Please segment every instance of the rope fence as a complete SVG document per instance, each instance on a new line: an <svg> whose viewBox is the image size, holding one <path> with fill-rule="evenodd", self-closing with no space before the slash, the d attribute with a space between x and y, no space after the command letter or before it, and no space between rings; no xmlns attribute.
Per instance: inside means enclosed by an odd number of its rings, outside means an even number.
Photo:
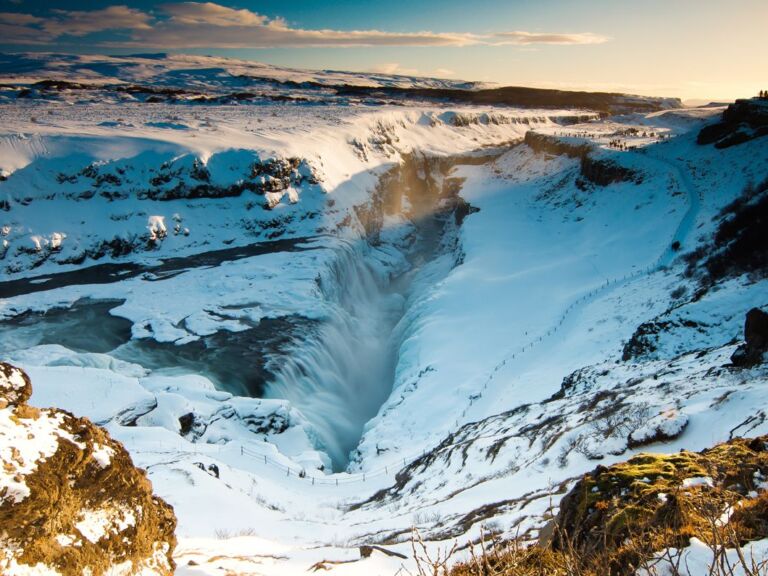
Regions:
<svg viewBox="0 0 768 576"><path fill-rule="evenodd" d="M599 286L585 293L569 304L551 328L514 350L495 366L481 388L480 394L471 396L469 405L461 412L461 418L465 417L475 401L481 397L495 376L507 363L530 351L546 339L557 334L574 310L603 293L608 292L623 284L657 272L665 268L676 252L672 247L675 241L681 241L686 228L695 218L700 194L691 189L679 168L675 167L688 193L689 207L660 256L651 264L643 268L616 278L606 280ZM289 466L264 454L241 445L240 455L250 457L285 474L286 478L305 480L307 484L314 486L340 486L360 483L386 476L394 476L406 467L427 454L426 449L394 461L377 469L356 473L317 474L318 470L309 470L298 465ZM465 440L444 447L453 447L469 442ZM457 429L460 422L458 418L454 423ZM699 194L695 200L693 194ZM487 437L495 437L496 433Z"/></svg>
<svg viewBox="0 0 768 576"><path fill-rule="evenodd" d="M298 464L286 465L285 461L279 461L261 452L240 445L236 450L240 456L251 458L253 462L262 464L277 470L288 478L294 478L305 480L311 485L338 486L365 482L370 480L388 476L394 477L404 468L427 454L429 450L420 450L405 457L401 457L379 468L356 473L344 472L338 472L330 474L324 474L321 470L305 468ZM165 464L182 461L189 456L196 456L221 457L221 453L227 448L227 444L212 444L183 441L174 448L167 442L161 442L162 449L150 450L145 449L140 450L145 453L169 455L177 458L155 462L143 466L148 469Z"/></svg>
<svg viewBox="0 0 768 576"><path fill-rule="evenodd" d="M665 247L663 251L654 262L646 267L613 279L606 279L604 283L584 294L569 304L553 326L544 333L524 344L513 352L509 353L504 359L495 366L481 388L481 392L477 397L471 398L469 406L463 410L460 417L464 418L476 399L480 398L496 375L509 361L517 359L519 355L529 352L537 345L543 342L545 338L555 335L563 325L571 313L578 307L594 299L597 295L614 289L620 285L633 281L644 276L649 276L664 269L672 260L676 252L673 246L677 241L682 244L683 236L687 235L686 228L691 227L698 211L701 195L697 190L693 190L692 186L680 168L665 160L655 158L655 160L670 165L678 174L682 185L686 190L689 204L686 211Z"/></svg>
<svg viewBox="0 0 768 576"><path fill-rule="evenodd" d="M240 454L250 456L264 464L285 472L286 477L293 477L306 480L311 485L337 486L365 482L369 480L386 476L394 476L409 464L426 455L426 451L420 451L417 455L399 459L391 463L376 469L357 473L338 473L331 475L319 475L313 470L308 470L297 465L292 467L273 459L266 455L250 449L241 445Z"/></svg>

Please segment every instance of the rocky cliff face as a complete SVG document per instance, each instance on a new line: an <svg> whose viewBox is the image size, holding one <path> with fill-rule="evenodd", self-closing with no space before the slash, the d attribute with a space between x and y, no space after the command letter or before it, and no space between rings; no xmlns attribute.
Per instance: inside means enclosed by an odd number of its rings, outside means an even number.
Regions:
<svg viewBox="0 0 768 576"><path fill-rule="evenodd" d="M107 432L89 421L57 409L37 409L26 404L32 392L30 380L23 371L5 363L0 363L0 532L0 571L5 574L49 573L54 574L173 574L172 554L176 541L174 534L176 520L172 507L152 494L152 487L143 470L134 467L130 457L121 444L111 439Z"/></svg>
<svg viewBox="0 0 768 576"><path fill-rule="evenodd" d="M768 135L768 103L765 99L753 98L751 99L741 99L728 106L723 113L721 121L704 127L699 133L697 141L700 145L713 144L718 148L726 148L743 143L756 138Z"/></svg>
<svg viewBox="0 0 768 576"><path fill-rule="evenodd" d="M622 166L611 160L594 158L590 154L595 148L587 143L568 142L553 136L530 131L525 134L524 143L535 152L556 155L562 155L572 158L580 158L580 176L576 184L582 191L590 184L601 186L607 186L614 183L623 182L633 182L638 183L642 182L642 175L627 167Z"/></svg>

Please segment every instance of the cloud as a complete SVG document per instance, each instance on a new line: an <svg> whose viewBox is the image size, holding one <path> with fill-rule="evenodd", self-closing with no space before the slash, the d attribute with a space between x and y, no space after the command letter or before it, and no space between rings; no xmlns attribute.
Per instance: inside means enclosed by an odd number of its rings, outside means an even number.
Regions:
<svg viewBox="0 0 768 576"><path fill-rule="evenodd" d="M608 41L605 37L590 33L536 33L521 31L484 34L423 31L405 33L376 30L346 30L293 28L280 18L270 18L246 9L234 9L211 2L177 2L159 5L156 12L149 13L123 5L117 5L98 10L84 11L53 10L47 18L14 13L8 18L0 18L0 43L41 44L66 43L66 36L81 37L105 31L122 31L119 39L93 39L93 46L182 49L205 48L340 47L403 46L533 45L538 44L593 44Z"/></svg>
<svg viewBox="0 0 768 576"><path fill-rule="evenodd" d="M414 76L419 74L418 70L414 68L405 68L400 65L400 63L381 63L371 68L369 72L380 73L378 74Z"/></svg>
<svg viewBox="0 0 768 576"><path fill-rule="evenodd" d="M194 2L184 2L182 3L160 5L161 10L170 16L172 23L184 25L236 26L260 26L269 22L266 17L245 9L234 9L209 2L200 3Z"/></svg>
<svg viewBox="0 0 768 576"><path fill-rule="evenodd" d="M228 15L226 24L221 24L219 18L191 23L188 16L182 16L185 21L176 18L160 23L147 30L136 31L128 44L180 49L187 48L260 48L285 47L356 47L379 46L461 46L479 43L478 37L470 34L422 32L412 33L397 33L375 30L359 30L344 31L328 29L312 30L289 27L282 19L268 20L264 18L261 24L237 24ZM261 17L254 13L249 13L256 17Z"/></svg>
<svg viewBox="0 0 768 576"><path fill-rule="evenodd" d="M91 33L112 30L142 31L151 30L151 16L145 12L122 5L117 5L98 10L84 11L52 10L50 16L44 18L22 13L0 13L0 44L50 44L64 36L85 36Z"/></svg>
<svg viewBox="0 0 768 576"><path fill-rule="evenodd" d="M6 25L18 25L25 26L31 24L36 24L45 21L41 18L31 15L19 13L14 13L0 12L0 22Z"/></svg>
<svg viewBox="0 0 768 576"><path fill-rule="evenodd" d="M48 39L47 36L41 39L41 31L33 26L43 22L43 19L30 15L25 14L0 12L0 38L6 39L7 42L14 42L26 44L35 44L46 43Z"/></svg>
<svg viewBox="0 0 768 576"><path fill-rule="evenodd" d="M491 35L489 43L497 45L525 45L540 44L563 45L600 44L607 42L609 38L601 35L590 33L534 33L523 31L513 31L511 32L502 32Z"/></svg>
<svg viewBox="0 0 768 576"><path fill-rule="evenodd" d="M54 39L62 35L83 36L93 32L98 32L108 30L132 30L139 31L152 29L150 15L137 9L133 9L125 5L109 6L100 10L80 11L52 10L54 17L45 19L42 23L42 29Z"/></svg>
<svg viewBox="0 0 768 576"><path fill-rule="evenodd" d="M456 72L452 70L444 68L438 68L434 70L433 74L438 77L449 77L453 76L457 73Z"/></svg>

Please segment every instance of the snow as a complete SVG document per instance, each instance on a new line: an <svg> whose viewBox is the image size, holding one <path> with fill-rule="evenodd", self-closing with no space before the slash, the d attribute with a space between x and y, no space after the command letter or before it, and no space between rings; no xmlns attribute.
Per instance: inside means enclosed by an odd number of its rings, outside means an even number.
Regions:
<svg viewBox="0 0 768 576"><path fill-rule="evenodd" d="M641 444L647 443L648 441L658 437L665 439L674 438L680 434L684 430L688 423L688 415L673 408L667 410L650 419L643 425L632 432L629 437L634 442Z"/></svg>
<svg viewBox="0 0 768 576"><path fill-rule="evenodd" d="M149 216L147 228L150 232L149 240L154 241L161 239L166 236L167 232L164 216L155 215L153 216Z"/></svg>
<svg viewBox="0 0 768 576"><path fill-rule="evenodd" d="M712 487L714 486L713 481L711 477L694 477L683 479L682 484L683 488L689 488L703 486Z"/></svg>
<svg viewBox="0 0 768 576"><path fill-rule="evenodd" d="M0 77L13 83L32 82L41 79L54 79L98 85L117 83L135 83L152 86L191 88L209 92L241 90L249 85L269 89L269 81L313 82L325 85L384 86L450 88L480 88L488 84L401 75L362 73L338 71L312 71L278 67L250 60L183 54L137 55L130 56L64 55L40 53L3 54L4 73ZM300 93L299 89L293 87L292 94Z"/></svg>
<svg viewBox="0 0 768 576"><path fill-rule="evenodd" d="M4 389L11 388L16 390L24 388L25 382L21 370L17 369L11 370L9 375L6 375L4 371L0 376L0 388Z"/></svg>
<svg viewBox="0 0 768 576"><path fill-rule="evenodd" d="M8 229L8 250L3 265L11 279L34 264L38 273L76 268L64 262L103 250L102 240L137 245L138 257L181 256L221 247L241 245L270 238L273 222L288 219L295 223L285 227L282 238L309 236L335 228L352 205L364 201L377 176L369 171L392 166L400 154L416 149L443 154L464 151L521 137L528 125L519 123L457 127L441 122L436 112L403 108L379 110L340 109L333 107L310 109L279 107L277 117L238 108L213 107L201 113L199 108L173 110L173 115L189 116L196 129L190 133L168 133L150 127L118 130L93 124L88 117L141 116L147 113L141 105L112 106L95 104L85 109L55 106L52 125L34 125L35 133L20 141L18 135L33 128L16 113L17 105L5 107L13 119L0 143L0 152L18 167L3 185L3 192L20 201L1 221ZM267 201L273 209L264 209L256 197L247 193L223 200L171 200L149 208L132 196L145 189L153 189L156 168L167 162L170 174L191 167L195 158L205 160L213 186L231 186L247 176L252 161L277 157L301 157L322 172L322 183L268 194ZM544 125L569 111L512 111L500 113L511 119ZM190 234L172 233L166 225L176 214ZM200 127L201 114L217 115L216 128ZM197 183L184 173L161 186L172 188L176 182ZM164 231L167 235L148 252L141 240L157 239ZM337 209L325 212L326 192L331 191ZM96 181L78 174L93 166L97 172ZM54 233L67 237L54 248L48 240ZM42 254L30 255L22 250L30 245ZM78 211L65 209L74 200L78 201ZM482 115L483 110L472 109L464 114ZM109 250L100 262L113 260ZM398 152L385 142L397 142ZM108 196L127 192L128 198ZM95 194L85 203L81 196Z"/></svg>
<svg viewBox="0 0 768 576"><path fill-rule="evenodd" d="M81 535L92 543L96 543L102 538L107 535L107 530L110 524L110 518L103 509L96 511L83 511L81 515L81 520L75 524L76 529L80 532Z"/></svg>
<svg viewBox="0 0 768 576"><path fill-rule="evenodd" d="M37 563L32 566L25 564L20 564L14 559L9 560L11 561L0 563L0 568L3 568L3 573L9 576L61 576L61 573L55 570L51 567L43 563Z"/></svg>
<svg viewBox="0 0 768 576"><path fill-rule="evenodd" d="M92 543L96 543L103 538L108 536L112 533L117 533L122 532L135 525L136 521L135 512L127 509L106 507L92 510L88 509L84 509L80 511L79 521L75 523L75 527L79 531L81 535Z"/></svg>
<svg viewBox="0 0 768 576"><path fill-rule="evenodd" d="M114 451L111 447L98 444L99 443L94 443L92 452L92 456L94 460L98 463L101 468L105 468L109 466L111 461L112 456L114 456Z"/></svg>
<svg viewBox="0 0 768 576"><path fill-rule="evenodd" d="M28 349L19 359L30 358L35 351L40 359L48 365L25 366L35 385L31 404L42 407L56 406L80 415L86 415L95 422L102 424L121 414L127 414L133 411L142 412L141 407L150 407L155 399L140 384L135 374L130 375L120 374L118 366L106 364L102 367L68 365L67 361L75 354L68 352L72 356L61 358L58 354L59 350L51 345Z"/></svg>
<svg viewBox="0 0 768 576"><path fill-rule="evenodd" d="M73 535L59 534L56 538L57 543L63 547L72 546L78 540Z"/></svg>
<svg viewBox="0 0 768 576"><path fill-rule="evenodd" d="M563 486L597 465L622 461L641 451L699 450L735 435L765 434L766 368L727 369L749 307L768 305L765 279L734 277L699 297L671 243L692 249L715 229L714 216L750 182L768 175L768 156L760 139L724 150L695 145L696 130L718 110L692 110L599 119L586 111L438 106L265 105L251 106L75 102L66 94L49 102L0 104L6 123L0 135L0 157L9 177L0 187L13 209L0 213L3 239L7 241L0 318L26 322L2 324L0 355L28 370L34 386L32 405L62 407L105 426L126 447L179 517L178 574L257 570L265 574L296 574L323 560L351 561L333 566L338 574L392 574L412 562L377 554L360 560L359 545L379 542L410 557L410 527L418 524L432 550L479 537L480 521L466 525L481 509L504 535L539 529ZM384 214L377 243L368 241L356 207L369 202L381 175L412 153L453 157L480 151L494 156L453 167L446 177L464 180L460 195L479 211L447 230L435 257L414 268L409 256L419 230L401 214ZM592 154L638 172L643 181L579 187L579 160L536 153L518 143L528 129L596 147ZM212 185L224 188L248 181L255 164L291 158L301 159L285 190L208 198L150 199L145 192L195 186L194 170L206 167ZM145 59L122 78L127 82L161 82L172 74L210 89L211 74L194 68L213 59ZM652 321L669 325L654 336L654 349L624 362L621 350L640 324ZM88 81L106 81L104 62L124 64L124 59L83 56L68 64L50 64L63 77L77 65ZM251 356L250 335L272 326L267 357ZM107 528L98 516L83 517L83 533L98 540ZM89 302L107 302L108 315L89 319ZM107 344L96 350L71 337L75 331ZM220 337L237 353L209 358ZM312 73L323 82L350 78L338 73ZM280 78L305 78L266 68L258 73ZM133 251L100 249L117 238ZM113 456L97 446L93 455L102 466ZM74 310L59 331L56 309ZM355 447L348 471L331 470L348 456ZM372 84L407 80L354 77ZM609 144L618 137L632 149L619 150ZM51 448L26 447L33 458ZM687 553L705 559L694 541ZM89 267L116 264L112 272ZM230 72L246 64L226 62ZM260 377L268 386L253 393Z"/></svg>
<svg viewBox="0 0 768 576"><path fill-rule="evenodd" d="M63 421L63 415L43 412L36 418L17 418L9 408L2 408L0 412L0 455L5 473L0 476L0 500L19 503L31 494L24 478L32 473L38 468L38 463L56 452L62 439L75 442L72 436L60 428Z"/></svg>
<svg viewBox="0 0 768 576"><path fill-rule="evenodd" d="M566 214L540 201L541 190L552 185L550 174L571 171L578 161L539 159L523 148L511 150L496 162L496 169L506 176L502 179L479 168L463 169L460 174L469 178L461 195L481 211L467 220L461 231L465 262L425 296L425 305L410 308L415 315L436 320L419 327L401 349L395 391L389 402L397 406L397 415L408 420L411 434L429 433L435 441L459 420L480 417L486 409L500 410L502 402L525 403L554 393L571 365L573 369L601 358L604 352L588 339L581 342L569 334L579 321L572 311L586 305L609 283L608 289L639 271L653 267L660 253L664 252L685 208L684 199L670 196L640 205L625 201L627 196L636 194L638 186L632 183L611 186L601 196L599 205L593 201ZM644 157L630 159L649 174L649 189L663 189L673 176L648 165ZM406 400L414 407L408 416L397 390L406 388L429 366L433 369L418 380L418 389ZM567 358L557 352L558 363L542 365L540 351L545 346L550 357L552 347L567 347ZM417 424L424 404L434 405L437 421L427 428ZM410 362L412 344L423 358L426 350L432 350L431 358L415 363ZM404 424L396 420L380 436L394 437L393 430ZM465 399L479 390L482 396L467 409ZM376 425L384 427L389 408L386 404ZM451 393L433 396L434 382ZM548 365L558 372L560 378L545 374ZM496 294L503 294L504 306L500 307ZM479 372L477 366L496 368ZM630 258L626 246L634 247ZM515 373L512 382L505 374ZM551 382L549 389L541 382Z"/></svg>
<svg viewBox="0 0 768 576"><path fill-rule="evenodd" d="M705 543L697 538L691 538L689 546L679 550L673 549L658 554L659 562L654 565L651 572L644 569L639 570L636 574L643 576L650 574L657 576L665 576L676 574L683 576L694 576L702 574L710 574L716 561L713 549ZM739 558L739 551L732 549L717 549L718 558L717 563L723 562L722 566L729 566L727 573L736 576L753 574L755 569L764 565L768 557L768 539L746 543L740 551L745 563ZM676 563L676 567L672 566L671 560Z"/></svg>

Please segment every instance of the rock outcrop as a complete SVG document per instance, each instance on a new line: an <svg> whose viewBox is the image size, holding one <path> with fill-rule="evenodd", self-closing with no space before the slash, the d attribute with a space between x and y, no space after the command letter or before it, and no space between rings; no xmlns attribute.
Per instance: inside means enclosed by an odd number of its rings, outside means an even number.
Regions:
<svg viewBox="0 0 768 576"><path fill-rule="evenodd" d="M615 162L610 160L602 160L594 159L588 155L581 158L580 170L580 174L586 181L599 186L607 186L614 183L625 182L633 182L637 184L642 183L642 175L632 169L622 166Z"/></svg>
<svg viewBox="0 0 768 576"><path fill-rule="evenodd" d="M731 357L731 360L735 366L748 367L753 366L762 362L765 354L768 350L768 313L758 308L753 308L748 312L746 316L744 333L745 337L745 343L738 347Z"/></svg>
<svg viewBox="0 0 768 576"><path fill-rule="evenodd" d="M723 113L721 121L704 127L698 135L697 142L702 145L713 144L718 148L726 148L764 136L768 135L768 102L764 99L755 98L751 99L740 99L729 105Z"/></svg>
<svg viewBox="0 0 768 576"><path fill-rule="evenodd" d="M524 143L535 152L556 155L564 155L573 158L577 158L581 159L587 156L591 148L590 145L584 142L572 142L553 136L539 133L532 131L527 131L524 138Z"/></svg>
<svg viewBox="0 0 768 576"><path fill-rule="evenodd" d="M455 565L449 576L473 576L490 573L477 567L491 567L492 573L513 576L635 576L639 574L757 574L753 569L759 557L750 557L749 542L768 538L768 484L764 473L768 465L768 435L754 438L736 438L700 452L681 451L669 454L645 453L611 466L599 466L579 479L560 502L559 511L538 533L538 543L531 545L529 537L522 535L511 542L497 540L469 561ZM685 553L696 541L717 554L708 566L729 566L710 572L701 564L687 563L694 558Z"/></svg>
<svg viewBox="0 0 768 576"><path fill-rule="evenodd" d="M693 536L706 541L717 538L731 546L726 534L735 534L743 541L768 537L768 524L766 520L767 486L763 474L768 466L768 435L751 439L737 438L701 452L682 451L670 454L640 454L627 461L609 467L600 466L577 482L561 502L559 513L549 531L551 535L546 543L556 550L576 548L585 560L596 555L600 557L604 574L634 574L644 559L667 547L685 547Z"/></svg>
<svg viewBox="0 0 768 576"><path fill-rule="evenodd" d="M87 420L58 409L38 409L26 404L32 392L30 380L23 370L0 362L0 570L3 574L26 573L80 575L122 574L172 574L174 569L172 554L176 541L174 534L176 520L172 507L152 494L152 487L143 470L136 468L122 445L111 438L106 431Z"/></svg>
<svg viewBox="0 0 768 576"><path fill-rule="evenodd" d="M529 131L525 134L524 143L535 152L580 159L580 176L576 184L583 190L589 184L605 187L613 183L624 182L631 182L638 183L642 182L642 175L636 171L621 165L612 160L604 158L600 159L594 158L589 154L594 150L592 146L586 142L570 141L554 136Z"/></svg>

